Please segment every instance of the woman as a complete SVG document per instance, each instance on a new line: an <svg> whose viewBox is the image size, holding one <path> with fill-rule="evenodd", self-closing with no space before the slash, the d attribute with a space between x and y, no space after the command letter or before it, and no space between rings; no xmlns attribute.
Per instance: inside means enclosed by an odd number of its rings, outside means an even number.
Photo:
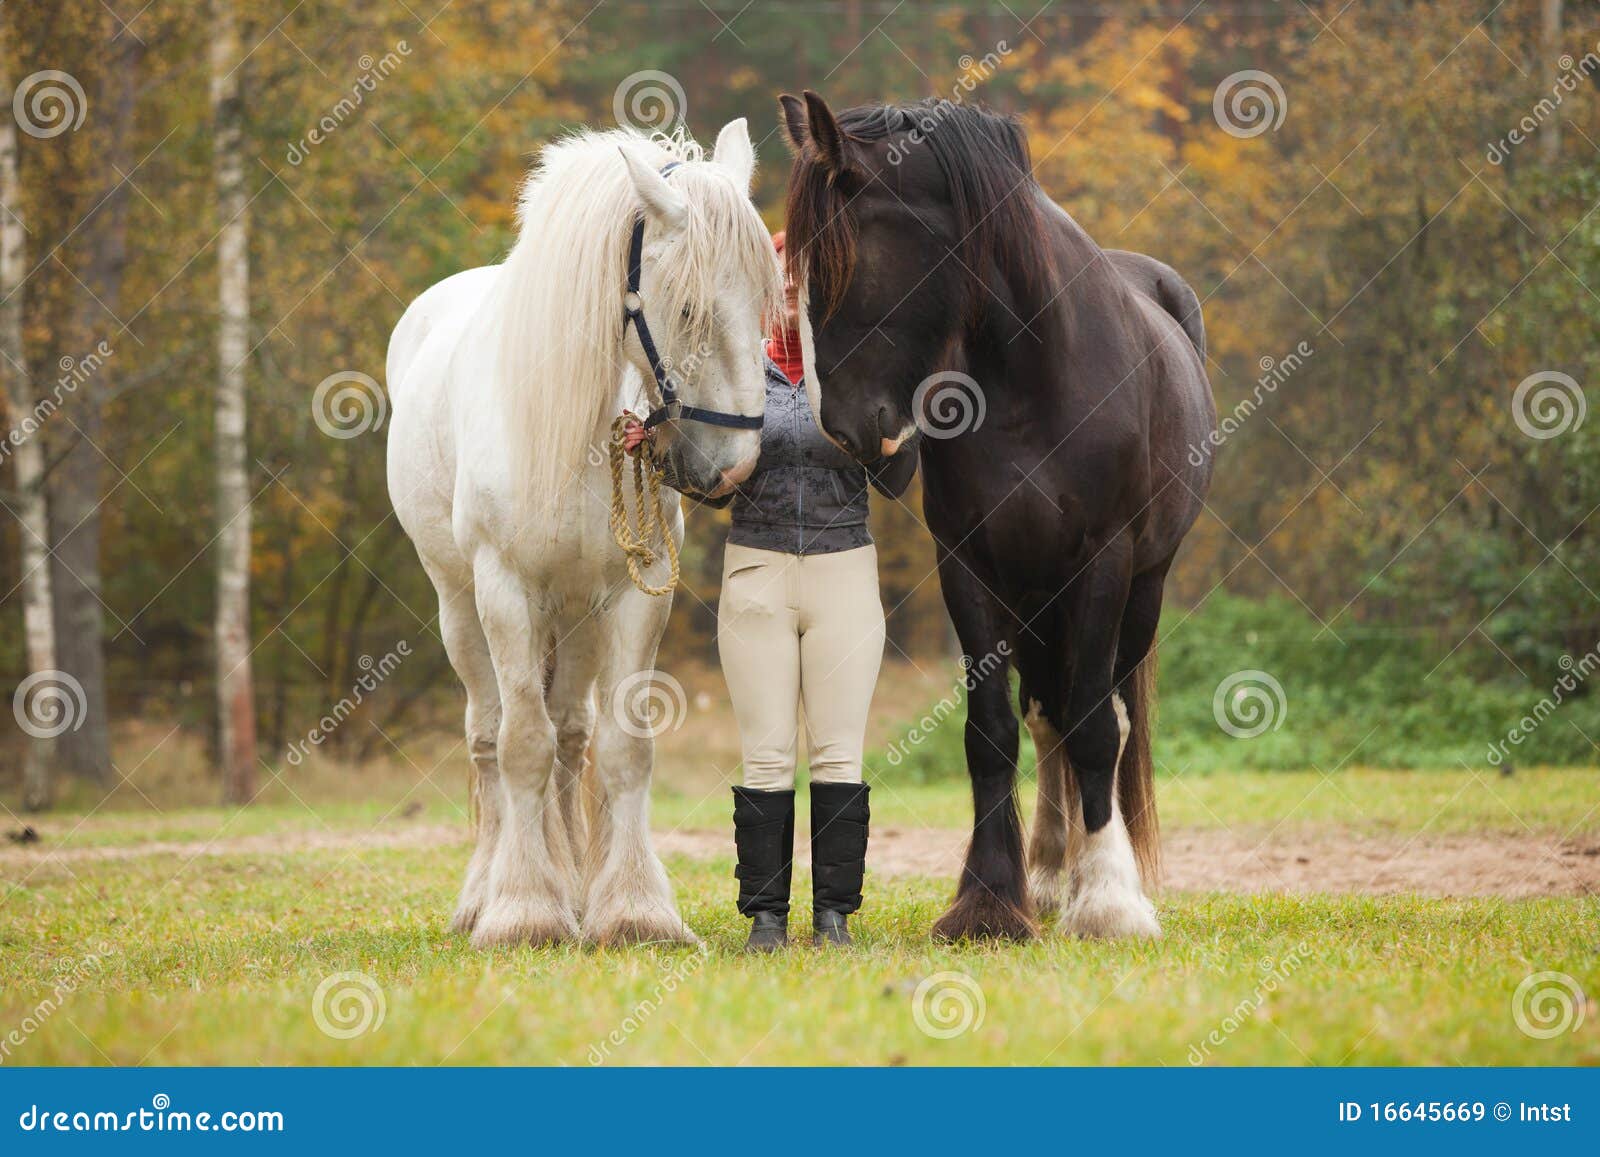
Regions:
<svg viewBox="0 0 1600 1157"><path fill-rule="evenodd" d="M718 649L741 736L744 784L733 788L740 913L753 921L745 950L769 953L786 945L793 849L798 716L803 703L810 774L814 944L849 945L848 916L860 907L868 827L868 786L862 782L862 748L885 641L875 548L868 527L868 482L888 497L899 498L916 470L915 445L864 469L826 438L814 420L803 385L796 288L789 285L783 324L768 339L765 419L757 468L735 493L714 505L733 504L718 615ZM773 237L781 255L784 234Z"/></svg>

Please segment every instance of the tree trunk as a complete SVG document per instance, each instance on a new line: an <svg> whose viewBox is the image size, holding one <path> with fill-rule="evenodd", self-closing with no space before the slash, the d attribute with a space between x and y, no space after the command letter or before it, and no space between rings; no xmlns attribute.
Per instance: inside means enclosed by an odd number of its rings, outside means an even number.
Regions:
<svg viewBox="0 0 1600 1157"><path fill-rule="evenodd" d="M250 642L250 566L251 518L246 431L246 369L250 351L249 310L248 200L245 187L239 71L242 63L234 0L214 0L211 51L211 101L214 120L214 164L220 223L218 240L219 274L218 380L215 402L217 541L217 586L215 620L219 751L225 803L248 804L255 794L256 730Z"/></svg>
<svg viewBox="0 0 1600 1157"><path fill-rule="evenodd" d="M83 724L64 731L56 741L59 766L76 775L107 785L112 781L100 555L103 466L103 400L111 388L111 368L101 362L62 400L61 415L69 424L52 423L68 444L47 480L54 547L52 577L57 665L82 690ZM75 357L80 366L106 339L102 336L120 315L122 279L127 260L127 219L132 191L120 175L134 169L134 111L144 46L135 36L122 36L108 47L98 96L90 100L94 124L93 169L86 158L82 174L92 190L101 181L108 192L90 201L93 207L77 231L72 248L83 251L81 290L74 295L73 321L67 332L80 344Z"/></svg>
<svg viewBox="0 0 1600 1157"><path fill-rule="evenodd" d="M1559 77L1563 18L1563 0L1541 0L1541 53L1550 77ZM1559 161L1561 132L1560 110L1557 106L1540 129L1541 160L1548 167L1554 167Z"/></svg>
<svg viewBox="0 0 1600 1157"><path fill-rule="evenodd" d="M12 117L0 117L0 298L0 393L9 409L12 437L21 439L12 452L20 534L23 615L27 668L31 676L55 671L56 653L51 597L48 517L44 491L44 447L35 427L34 394L27 372L23 333L23 282L26 272L26 231L22 225L16 122ZM54 739L47 734L31 737L24 761L23 804L27 810L43 810L51 803ZM10 108L13 93L9 71L0 71L0 107Z"/></svg>

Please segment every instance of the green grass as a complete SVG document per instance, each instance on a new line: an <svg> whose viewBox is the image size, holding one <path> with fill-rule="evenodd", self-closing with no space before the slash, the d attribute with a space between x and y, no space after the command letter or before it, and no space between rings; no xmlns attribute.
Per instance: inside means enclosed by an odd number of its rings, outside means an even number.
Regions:
<svg viewBox="0 0 1600 1157"><path fill-rule="evenodd" d="M1353 769L1326 776L1316 772L1161 775L1157 789L1163 823L1175 827L1295 830L1333 824L1359 834L1406 833L1450 834L1486 831L1584 836L1600 834L1600 775L1593 769L1526 769L1507 779L1493 773L1454 770L1411 772ZM275 803L241 810L194 808L166 811L58 812L31 818L51 848L109 847L156 840L182 842L264 835L291 829L309 832L362 833L418 821L465 824L465 792L445 796L430 789L396 788L392 797L356 802ZM889 774L874 777L873 822L885 826L964 828L971 823L970 793L963 778L908 784ZM658 784L651 804L656 829L721 830L730 823L731 803L726 785L689 791ZM1024 813L1032 813L1033 784L1025 779L1020 795Z"/></svg>
<svg viewBox="0 0 1600 1157"><path fill-rule="evenodd" d="M75 979L58 1006L1 1059L10 1064L573 1064L794 1064L1187 1064L1203 1044L1214 1064L1600 1063L1600 1017L1548 1041L1518 1031L1510 1009L1515 986L1532 971L1561 971L1600 992L1600 909L1593 900L1429 901L1411 898L1168 896L1161 900L1167 938L1156 944L1086 944L1055 935L1026 946L937 946L926 936L950 889L943 880L872 880L857 951L825 954L802 946L772 960L738 955L745 924L733 912L730 862L669 862L687 920L705 937L707 951L648 948L597 952L577 947L474 953L442 929L467 852L453 848L224 857L189 863L165 854L42 872L0 906L0 1031L21 1025L64 975ZM313 994L324 977L349 970L368 974L383 991L387 1012L379 1029L346 1041L325 1035L312 1017ZM963 973L983 996L983 1022L948 1040L921 1032L912 1010L918 985L938 973ZM80 963L105 944L99 966Z"/></svg>
<svg viewBox="0 0 1600 1157"><path fill-rule="evenodd" d="M707 953L648 947L598 952L577 947L476 953L443 930L467 852L459 798L424 790L409 797L224 809L54 814L37 820L46 848L124 848L121 856L29 864L32 853L0 851L0 1064L586 1063L1185 1064L1198 1057L1215 1064L1600 1063L1600 1012L1591 1006L1580 1030L1539 1041L1518 1030L1510 1006L1518 983L1532 972L1557 971L1600 993L1600 903L1593 899L1431 900L1413 897L1168 895L1159 898L1167 937L1157 944L1086 944L1055 934L1027 946L939 946L926 933L950 894L949 880L872 878L856 951L841 955L799 947L776 959L745 959L729 861L669 861L685 916L706 940ZM1593 770L1527 770L1507 779L1473 772L1340 771L1166 776L1159 791L1168 826L1419 834L1497 831L1592 838L1600 829ZM965 827L971 808L962 782L880 783L873 796L876 827ZM383 990L387 1011L380 1029L345 1041L323 1033L311 1012L318 983L336 972L364 972ZM913 1011L919 985L942 972L967 976L983 998L983 1022L947 1040L922 1032ZM265 851L272 836L368 833L412 824L450 825L437 845ZM658 791L654 826L724 830L726 788ZM198 858L150 846L252 837L262 841ZM797 911L804 912L809 880L797 880Z"/></svg>

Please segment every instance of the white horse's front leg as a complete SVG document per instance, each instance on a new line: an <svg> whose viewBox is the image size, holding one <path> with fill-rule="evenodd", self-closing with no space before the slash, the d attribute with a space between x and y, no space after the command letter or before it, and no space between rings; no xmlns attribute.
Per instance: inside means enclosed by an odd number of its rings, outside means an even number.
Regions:
<svg viewBox="0 0 1600 1157"><path fill-rule="evenodd" d="M594 943L698 942L679 916L665 870L653 848L649 827L649 789L653 766L653 730L665 717L656 709L679 710L682 705L656 699L647 680L653 670L656 648L670 610L670 597L654 598L629 587L619 598L607 632L608 649L601 677L595 748L596 769L605 792L606 819L597 827L586 889L584 937Z"/></svg>
<svg viewBox="0 0 1600 1157"><path fill-rule="evenodd" d="M604 632L591 614L569 629L559 629L547 707L556 727L557 745L552 805L548 810L547 832L562 870L568 873L581 924L584 893L582 866L586 859L589 838L584 771L595 724L594 684L604 645Z"/></svg>
<svg viewBox="0 0 1600 1157"><path fill-rule="evenodd" d="M488 898L473 933L472 944L480 948L519 943L539 944L574 938L578 932L568 877L552 854L547 834L545 809L553 805L551 783L556 751L556 731L545 706L543 682L543 634L532 618L528 598L515 572L484 551L474 569L479 616L492 654L501 700L501 723L498 746L503 812L489 879Z"/></svg>

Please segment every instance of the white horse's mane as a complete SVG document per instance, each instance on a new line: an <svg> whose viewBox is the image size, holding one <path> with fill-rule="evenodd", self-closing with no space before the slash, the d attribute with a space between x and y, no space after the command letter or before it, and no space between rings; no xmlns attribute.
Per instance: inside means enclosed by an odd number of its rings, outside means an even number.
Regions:
<svg viewBox="0 0 1600 1157"><path fill-rule="evenodd" d="M702 148L685 134L648 136L636 130L581 131L546 146L520 193L518 239L505 263L492 310L498 311L498 364L496 386L514 453L514 477L524 500L549 509L582 462L594 432L615 404L624 366L621 350L628 245L633 221L644 209L620 151L626 150L656 169L680 161L670 180L689 207L685 227L657 270L662 280L645 307L658 344L688 310L691 349L707 348L714 322L710 308L720 285L760 286L763 318L771 316L779 302L779 274L771 241L742 184L727 169L705 158Z"/></svg>

